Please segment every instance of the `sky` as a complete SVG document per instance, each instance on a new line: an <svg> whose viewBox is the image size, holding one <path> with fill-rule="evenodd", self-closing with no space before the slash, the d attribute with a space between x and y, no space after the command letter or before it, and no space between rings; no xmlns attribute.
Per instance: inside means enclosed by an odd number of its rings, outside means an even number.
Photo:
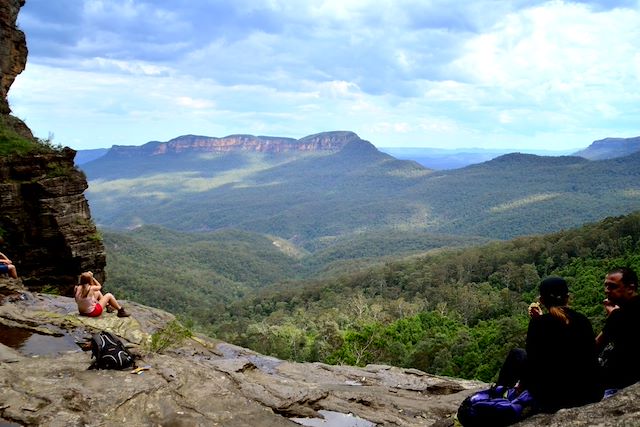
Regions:
<svg viewBox="0 0 640 427"><path fill-rule="evenodd" d="M605 137L634 137L640 135L640 1L402 0L28 0L18 16L18 25L26 34L29 53L26 70L17 78L8 94L13 114L24 120L36 136L77 149L105 148L115 145L141 145L149 141L164 141L187 134L221 137L235 133L299 138L323 131L350 130L379 147L486 148L577 150Z"/></svg>

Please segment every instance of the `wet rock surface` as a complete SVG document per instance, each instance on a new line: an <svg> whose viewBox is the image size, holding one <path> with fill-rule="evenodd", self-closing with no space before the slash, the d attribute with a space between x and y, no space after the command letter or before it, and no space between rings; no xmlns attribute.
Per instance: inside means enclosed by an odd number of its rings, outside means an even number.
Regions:
<svg viewBox="0 0 640 427"><path fill-rule="evenodd" d="M90 354L79 347L63 350L53 347L32 355L5 345L0 346L0 419L22 425L109 425L123 422L129 425L232 426L300 426L290 419L322 419L326 414L330 426L349 421L370 425L428 426L451 417L464 397L483 384L475 382L437 377L415 370L376 365L361 368L313 363L292 363L261 355L246 349L201 336L194 336L159 353L150 351L151 335L165 328L175 318L166 312L130 302L124 302L133 317L122 318L106 313L98 318L79 317L72 298L32 293L22 288L19 281L0 278L0 293L13 295L12 299L6 298L0 307L0 330L18 327L35 334L82 342L99 330L107 330L118 335L134 354L138 355L137 365L151 368L136 376L127 371L90 371Z"/></svg>
<svg viewBox="0 0 640 427"><path fill-rule="evenodd" d="M453 426L456 409L465 397L486 384L430 375L418 370L375 365L365 367L333 366L320 363L292 363L259 354L244 348L197 335L172 345L160 352L151 350L152 336L165 330L174 320L173 316L160 310L129 302L124 302L133 317L121 318L107 312L97 319L77 315L75 303L71 298L33 293L26 290L19 280L0 278L0 336L17 327L24 333L47 337L36 354L16 344L0 344L0 424L55 426L80 425L95 426L121 424L148 426L248 426L324 425L329 427L352 426ZM522 422L518 426L640 426L640 385L635 385L600 403L535 416ZM107 330L121 337L129 349L138 356L137 365L150 367L138 375L125 371L100 371L88 369L91 364L90 353L82 350L80 345L98 330ZM66 342L64 346L50 344L55 339Z"/></svg>

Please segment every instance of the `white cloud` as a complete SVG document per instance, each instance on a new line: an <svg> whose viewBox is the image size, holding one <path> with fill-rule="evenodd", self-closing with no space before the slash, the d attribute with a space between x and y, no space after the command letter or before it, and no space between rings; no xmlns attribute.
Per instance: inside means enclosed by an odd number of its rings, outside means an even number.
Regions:
<svg viewBox="0 0 640 427"><path fill-rule="evenodd" d="M176 98L176 102L178 106L194 109L209 109L215 106L215 103L210 100L204 99L196 99L186 96L180 96Z"/></svg>
<svg viewBox="0 0 640 427"><path fill-rule="evenodd" d="M187 133L221 136L233 133L256 133L298 137L325 130L350 129L378 145L401 145L482 146L585 146L593 140L608 136L637 136L637 109L640 104L640 55L637 48L640 37L640 6L626 2L627 7L607 7L605 3L481 0L473 2L402 0L318 0L304 3L281 0L206 1L138 0L58 0L55 6L48 0L29 0L21 13L21 26L27 34L30 52L28 68L9 91L12 108L40 135L54 132L59 142L73 141L88 146L108 146L115 143L139 144L152 139L165 140Z"/></svg>

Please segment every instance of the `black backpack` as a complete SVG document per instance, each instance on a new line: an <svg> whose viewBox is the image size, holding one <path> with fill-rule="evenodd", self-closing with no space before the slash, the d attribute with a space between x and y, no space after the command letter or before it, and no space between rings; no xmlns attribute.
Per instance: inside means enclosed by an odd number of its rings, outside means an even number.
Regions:
<svg viewBox="0 0 640 427"><path fill-rule="evenodd" d="M132 354L128 352L120 340L110 333L103 331L93 335L91 342L92 357L96 359L92 367L96 369L126 369L134 366L134 358Z"/></svg>

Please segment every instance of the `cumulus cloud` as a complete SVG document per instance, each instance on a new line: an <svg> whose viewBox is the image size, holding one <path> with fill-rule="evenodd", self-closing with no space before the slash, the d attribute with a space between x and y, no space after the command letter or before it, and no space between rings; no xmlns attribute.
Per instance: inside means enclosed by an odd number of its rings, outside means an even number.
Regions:
<svg viewBox="0 0 640 427"><path fill-rule="evenodd" d="M556 146L559 139L577 148L606 136L637 136L640 63L640 5L638 1L482 0L474 2L452 2L448 0L314 0L306 2L270 0L29 0L19 15L19 24L26 33L30 52L28 67L9 93L13 109L40 133L51 131L74 143L108 147L107 141L137 144L153 139L169 139L186 132L217 136L235 133L257 133L299 137L323 130L350 129L379 145L521 145ZM85 129L50 111L57 101L57 111L78 114L93 124ZM100 142L89 134L102 126Z"/></svg>

